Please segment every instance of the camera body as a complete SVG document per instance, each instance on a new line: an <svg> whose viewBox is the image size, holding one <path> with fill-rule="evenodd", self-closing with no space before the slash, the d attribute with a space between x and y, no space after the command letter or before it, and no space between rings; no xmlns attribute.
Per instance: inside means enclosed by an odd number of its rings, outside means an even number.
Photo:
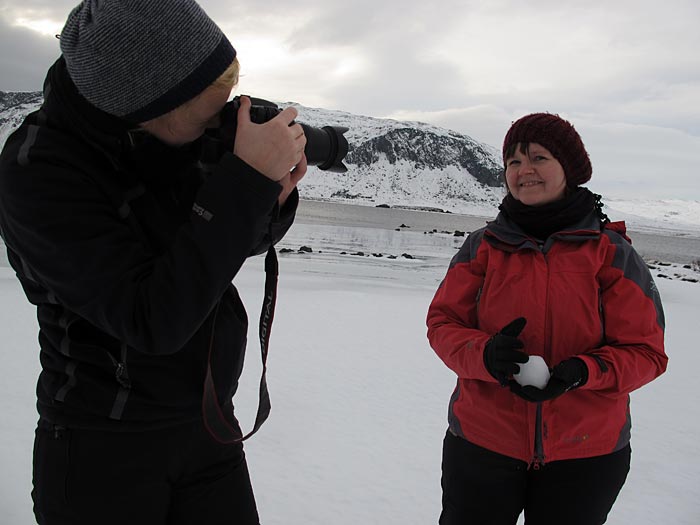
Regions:
<svg viewBox="0 0 700 525"><path fill-rule="evenodd" d="M316 166L320 169L334 172L343 173L348 170L342 161L348 152L348 142L343 135L349 128L328 126L318 128L299 122L303 130L307 140L304 152L309 166ZM233 151L237 126L237 117L240 106L240 97L238 96L226 103L220 113L220 126L206 131L202 147L201 161L206 165L216 163L226 151ZM250 117L252 122L262 124L272 119L282 111L275 103L266 100L251 97Z"/></svg>

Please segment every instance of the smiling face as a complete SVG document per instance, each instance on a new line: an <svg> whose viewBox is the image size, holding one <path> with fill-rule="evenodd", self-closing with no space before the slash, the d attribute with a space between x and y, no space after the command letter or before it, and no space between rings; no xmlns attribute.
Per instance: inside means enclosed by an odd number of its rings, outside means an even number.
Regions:
<svg viewBox="0 0 700 525"><path fill-rule="evenodd" d="M541 206L562 199L566 193L566 180L564 171L560 163L546 148L536 143L531 143L522 150L521 144L517 144L512 154L505 159L506 168L505 175L508 188L514 198L529 206Z"/></svg>

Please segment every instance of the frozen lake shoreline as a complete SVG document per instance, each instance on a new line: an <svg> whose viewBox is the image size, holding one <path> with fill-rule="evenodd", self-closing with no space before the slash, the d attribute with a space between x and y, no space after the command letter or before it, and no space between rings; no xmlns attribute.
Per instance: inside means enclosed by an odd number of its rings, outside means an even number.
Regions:
<svg viewBox="0 0 700 525"><path fill-rule="evenodd" d="M296 221L297 224L374 228L394 230L403 225L408 227L401 230L422 233L433 230L453 232L457 230L469 232L482 227L490 218L450 213L413 210L398 208L383 208L371 206L301 199ZM685 264L700 260L700 228L696 231L671 228L667 226L648 226L632 227L628 224L629 234L636 249L646 259ZM613 220L618 220L616 216L611 212ZM410 250L410 246L405 247Z"/></svg>
<svg viewBox="0 0 700 525"><path fill-rule="evenodd" d="M310 230L315 237L319 231L327 230L328 235L350 235L352 239L337 238L337 245L353 245L358 250L384 251L389 248L408 252L421 252L424 256L449 257L464 239L443 234L448 240L439 241L426 239L424 233L433 231L453 233L457 230L467 232L482 228L490 218L451 213L394 208L384 208L335 202L301 199L293 231L285 239L287 246L298 248L302 244L308 244L306 235ZM640 254L648 261L654 260L679 264L690 264L700 260L700 231L677 229L664 225L657 227L648 226L636 229L628 225L633 244ZM370 245L362 245L362 229L381 229L387 232L382 236L366 235L371 241ZM0 267L9 267L4 245L0 238ZM612 220L618 219L613 213ZM439 252L446 247L447 252ZM384 242L390 243L385 247Z"/></svg>

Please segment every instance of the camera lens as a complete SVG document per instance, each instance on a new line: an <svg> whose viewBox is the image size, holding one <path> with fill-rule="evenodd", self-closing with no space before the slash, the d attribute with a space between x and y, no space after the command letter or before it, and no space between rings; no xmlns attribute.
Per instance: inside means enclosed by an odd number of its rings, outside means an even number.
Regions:
<svg viewBox="0 0 700 525"><path fill-rule="evenodd" d="M305 153L308 165L314 166L318 166L319 169L334 172L343 173L347 171L346 166L342 162L348 151L348 143L343 134L349 129L342 127L325 126L322 128L317 128L301 123L300 123L304 131L307 141L305 149Z"/></svg>

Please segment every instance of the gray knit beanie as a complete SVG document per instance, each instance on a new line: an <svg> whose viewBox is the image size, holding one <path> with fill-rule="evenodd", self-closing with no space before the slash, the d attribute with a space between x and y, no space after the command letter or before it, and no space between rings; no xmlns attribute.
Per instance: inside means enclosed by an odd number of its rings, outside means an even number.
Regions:
<svg viewBox="0 0 700 525"><path fill-rule="evenodd" d="M60 36L60 46L71 78L82 96L99 109L134 123L144 122L169 112L203 91L229 67L236 55L234 48L220 29L194 0L85 0L72 10Z"/></svg>

